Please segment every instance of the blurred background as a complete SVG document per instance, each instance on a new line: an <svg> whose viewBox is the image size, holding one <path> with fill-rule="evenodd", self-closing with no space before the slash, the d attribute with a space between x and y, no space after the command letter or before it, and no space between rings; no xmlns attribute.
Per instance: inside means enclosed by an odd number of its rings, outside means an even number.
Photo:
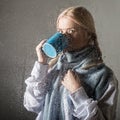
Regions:
<svg viewBox="0 0 120 120"><path fill-rule="evenodd" d="M0 120L33 120L36 118L36 114L29 112L24 108L23 103L23 97L26 85L25 85L24 81L30 74L35 61L37 60L35 49L36 45L39 44L40 40L45 39L49 37L56 32L56 20L59 13L64 9L68 7L77 5L86 7L92 14L94 18L100 46L103 54L103 58L106 64L113 69L119 82L120 80L120 73L119 75L120 67L120 51L119 47L120 43L119 37L120 39L120 9L119 4L120 6L120 0L42 0L0 0ZM118 98L117 116L117 120L120 120L120 103ZM120 93L119 96L120 98Z"/></svg>

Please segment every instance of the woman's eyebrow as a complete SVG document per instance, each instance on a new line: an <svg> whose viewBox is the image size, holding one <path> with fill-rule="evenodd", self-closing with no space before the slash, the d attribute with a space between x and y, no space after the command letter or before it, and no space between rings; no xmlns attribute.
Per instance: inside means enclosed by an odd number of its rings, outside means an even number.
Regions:
<svg viewBox="0 0 120 120"><path fill-rule="evenodd" d="M71 29L75 29L79 27L69 27L71 28L67 28L61 29L63 28L56 28L62 30Z"/></svg>

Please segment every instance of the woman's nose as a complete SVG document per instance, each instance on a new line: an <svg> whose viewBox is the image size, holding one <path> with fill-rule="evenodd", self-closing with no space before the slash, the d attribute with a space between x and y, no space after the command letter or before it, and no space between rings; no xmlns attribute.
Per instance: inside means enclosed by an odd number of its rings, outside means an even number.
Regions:
<svg viewBox="0 0 120 120"><path fill-rule="evenodd" d="M62 34L67 34L67 31L66 30L62 30Z"/></svg>

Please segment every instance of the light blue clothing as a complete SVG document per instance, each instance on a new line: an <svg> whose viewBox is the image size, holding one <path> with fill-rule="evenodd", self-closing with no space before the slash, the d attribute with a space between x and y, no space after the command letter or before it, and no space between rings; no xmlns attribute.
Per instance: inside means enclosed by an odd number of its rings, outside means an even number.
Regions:
<svg viewBox="0 0 120 120"><path fill-rule="evenodd" d="M58 61L52 68L49 72L48 69L48 65L43 65L36 61L30 76L29 78L25 80L26 86L27 84L26 90L24 96L24 105L28 111L32 111L37 113L38 115L36 119L37 120L114 120L115 118L116 106L117 102L118 88L118 84L116 79L111 69L107 67L104 63L98 64L87 69L85 69L85 67L91 64L96 63L98 57L96 53L96 49L95 48L90 46L91 47L86 48L83 50L76 52L66 52L65 54L61 55ZM78 90L71 94L61 83L62 77L63 79L65 72L69 69L71 69L77 73L81 81L82 86Z"/></svg>

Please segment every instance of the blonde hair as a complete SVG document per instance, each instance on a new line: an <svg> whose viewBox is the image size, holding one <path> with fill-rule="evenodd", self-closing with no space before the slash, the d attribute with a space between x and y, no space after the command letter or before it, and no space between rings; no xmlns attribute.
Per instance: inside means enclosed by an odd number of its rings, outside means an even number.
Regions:
<svg viewBox="0 0 120 120"><path fill-rule="evenodd" d="M85 29L88 34L89 44L90 44L96 47L97 51L96 52L98 53L96 53L98 57L98 59L102 61L102 54L100 49L99 46L97 39L96 31L95 27L94 20L91 14L87 9L83 7L78 6L76 7L70 7L66 9L62 12L60 13L57 19L57 25L59 24L59 20L63 17L68 17L74 22L80 26L84 29Z"/></svg>
<svg viewBox="0 0 120 120"><path fill-rule="evenodd" d="M76 23L82 27L88 30L89 32L96 33L94 22L93 18L89 11L83 7L70 7L66 9L58 16L57 21L57 25L59 23L59 19L65 16L65 17L69 17L70 18Z"/></svg>

